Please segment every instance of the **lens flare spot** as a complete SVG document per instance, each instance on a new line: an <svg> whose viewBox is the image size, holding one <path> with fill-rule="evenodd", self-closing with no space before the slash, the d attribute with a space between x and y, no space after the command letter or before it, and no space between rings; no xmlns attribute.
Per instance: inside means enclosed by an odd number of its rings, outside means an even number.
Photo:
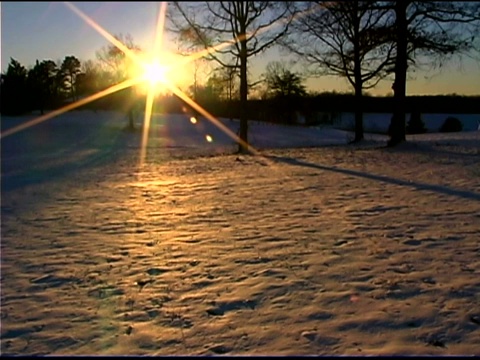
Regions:
<svg viewBox="0 0 480 360"><path fill-rule="evenodd" d="M210 143L214 140L213 139L210 135L206 135L206 137L205 137L208 143L209 141Z"/></svg>
<svg viewBox="0 0 480 360"><path fill-rule="evenodd" d="M190 120L192 124L196 124L197 123L197 119L195 117L191 117Z"/></svg>

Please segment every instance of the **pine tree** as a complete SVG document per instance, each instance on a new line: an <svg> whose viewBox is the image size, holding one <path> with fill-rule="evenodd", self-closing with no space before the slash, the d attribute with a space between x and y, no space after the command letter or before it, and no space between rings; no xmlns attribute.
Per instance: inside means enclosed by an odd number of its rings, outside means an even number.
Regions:
<svg viewBox="0 0 480 360"><path fill-rule="evenodd" d="M428 131L427 130L419 112L415 111L411 113L410 119L406 127L406 130L407 134L420 134L425 133Z"/></svg>

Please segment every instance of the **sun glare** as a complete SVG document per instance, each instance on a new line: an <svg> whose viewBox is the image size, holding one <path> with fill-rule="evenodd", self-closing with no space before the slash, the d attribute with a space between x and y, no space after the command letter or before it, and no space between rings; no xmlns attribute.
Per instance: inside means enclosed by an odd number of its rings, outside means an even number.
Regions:
<svg viewBox="0 0 480 360"><path fill-rule="evenodd" d="M152 91L156 94L170 91L171 86L185 86L189 81L190 67L187 63L180 69L178 69L179 56L165 51L155 56L144 54L139 62L132 64L131 75L132 78L138 78L142 85L142 92L149 93L147 92Z"/></svg>
<svg viewBox="0 0 480 360"><path fill-rule="evenodd" d="M119 84L83 99L77 101L52 112L0 133L0 138L11 135L17 132L38 124L51 118L126 88L133 87L137 89L142 87L146 97L144 124L140 158L140 165L145 160L149 129L156 94L170 92L185 102L191 108L209 120L233 139L248 147L238 136L199 105L180 89L189 85L195 70L193 61L202 57L211 52L230 46L240 39L233 39L207 49L186 56L162 49L164 24L167 2L161 2L158 16L153 49L146 53L140 53L131 50L73 4L65 1L65 5L80 17L89 25L125 54L129 61L128 74L128 79ZM213 142L211 135L206 135L206 142ZM193 116L190 120L193 124L197 124L197 119ZM250 145L251 150L255 152Z"/></svg>
<svg viewBox="0 0 480 360"><path fill-rule="evenodd" d="M153 63L148 63L144 65L144 70L143 77L144 81L149 82L151 86L154 86L167 83L168 81L168 67L158 62L151 62Z"/></svg>

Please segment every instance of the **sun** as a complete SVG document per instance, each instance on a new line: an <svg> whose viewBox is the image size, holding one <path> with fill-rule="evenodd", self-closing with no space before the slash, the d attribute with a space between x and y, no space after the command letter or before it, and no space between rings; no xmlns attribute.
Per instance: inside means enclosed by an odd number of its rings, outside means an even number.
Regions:
<svg viewBox="0 0 480 360"><path fill-rule="evenodd" d="M64 113L122 90L132 88L134 94L140 89L143 90L135 95L145 95L145 108L144 125L141 149L141 165L145 158L149 126L156 97L159 93L170 94L176 96L182 100L197 112L208 119L236 141L243 142L240 138L188 96L183 89L190 87L192 78L196 78L197 68L194 63L194 59L199 59L210 53L231 45L231 40L207 49L189 55L167 50L162 46L164 22L166 12L167 2L160 2L160 9L158 16L153 49L149 52L144 52L139 49L131 49L120 41L72 3L65 1L65 5L69 8L116 47L125 54L125 62L120 70L127 75L125 80L108 88L29 121L0 132L0 139L50 119ZM207 141L212 142L212 138L208 136Z"/></svg>
<svg viewBox="0 0 480 360"><path fill-rule="evenodd" d="M141 89L141 93L145 93L149 91L154 91L154 93L165 93L172 84L176 83L177 79L171 76L172 72L171 69L171 65L165 62L163 58L142 56L140 61L136 63L132 63L131 66L132 66L130 76L139 80L139 88Z"/></svg>
<svg viewBox="0 0 480 360"><path fill-rule="evenodd" d="M140 83L141 94L152 91L156 94L169 92L172 87L184 87L190 80L191 65L187 64L179 67L179 63L184 60L181 56L172 52L164 51L158 54L139 54L140 61L135 62L131 62L130 77L138 79Z"/></svg>
<svg viewBox="0 0 480 360"><path fill-rule="evenodd" d="M142 77L144 81L149 83L151 86L156 87L154 86L168 85L169 80L168 75L168 66L158 61L154 61L147 63L143 64L143 73Z"/></svg>

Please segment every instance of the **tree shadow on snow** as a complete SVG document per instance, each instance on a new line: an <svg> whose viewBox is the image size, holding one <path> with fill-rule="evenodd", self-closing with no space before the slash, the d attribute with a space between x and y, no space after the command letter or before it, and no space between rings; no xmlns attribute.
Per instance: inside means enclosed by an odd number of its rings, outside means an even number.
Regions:
<svg viewBox="0 0 480 360"><path fill-rule="evenodd" d="M480 201L480 193L469 191L456 189L444 186L404 180L398 179L383 175L378 175L355 170L346 169L311 163L288 157L275 156L269 155L268 158L274 161L282 162L290 165L299 166L320 170L329 171L351 176L355 176L396 185L409 187L418 190L435 192L451 196L461 197L470 200L475 200Z"/></svg>

